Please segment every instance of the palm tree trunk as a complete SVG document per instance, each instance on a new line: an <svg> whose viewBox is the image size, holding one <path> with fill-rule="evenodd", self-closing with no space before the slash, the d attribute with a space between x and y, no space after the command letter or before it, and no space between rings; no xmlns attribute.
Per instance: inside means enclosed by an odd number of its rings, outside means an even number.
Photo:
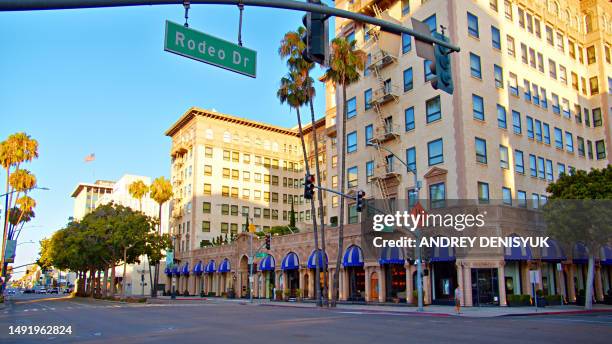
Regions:
<svg viewBox="0 0 612 344"><path fill-rule="evenodd" d="M299 134L301 142L303 152L305 169L307 174L310 174L310 169L308 160L308 156L307 152L304 138L300 112L298 107L296 107L298 124ZM320 271L319 260L315 255L315 295L317 306L321 307ZM318 252L319 247L318 242L318 231L316 217L315 207L314 203L314 199L310 199L311 211L311 217L313 224L313 231L315 248L315 252L319 253Z"/></svg>
<svg viewBox="0 0 612 344"><path fill-rule="evenodd" d="M123 260L123 265L122 284L121 288L122 292L122 299L125 299L126 297L126 292L125 288L126 284L126 269L127 251L127 247L124 247Z"/></svg>
<svg viewBox="0 0 612 344"><path fill-rule="evenodd" d="M325 226L325 215L323 211L324 208L323 203L323 197L321 187L321 174L319 162L318 141L315 125L315 116L313 102L311 97L309 103L311 115L311 120L313 128L313 136L315 155L315 159L316 179L318 188L317 193L319 208L321 243L322 254L324 258L326 255ZM328 299L328 269L324 267L323 299L326 300Z"/></svg>
<svg viewBox="0 0 612 344"><path fill-rule="evenodd" d="M108 295L107 280L108 282L108 267L107 265L104 269L103 275L102 288L102 295L103 297L107 297Z"/></svg>
<svg viewBox="0 0 612 344"><path fill-rule="evenodd" d="M115 296L115 280L116 276L115 263L115 259L113 256L111 269L110 292L110 296L113 297Z"/></svg>
<svg viewBox="0 0 612 344"><path fill-rule="evenodd" d="M332 295L332 307L336 307L337 296L337 292L339 281L339 269L341 262L343 250L344 213L345 205L345 201L344 197L341 197L340 202L339 226L338 233L338 250L336 262L336 267L333 278ZM346 159L345 160L346 151L346 86L344 82L342 84L342 104L343 108L342 115L342 128L341 133L342 137L341 152L340 156L341 164L340 162L341 168L339 181L340 185L340 192L345 193L345 189Z"/></svg>
<svg viewBox="0 0 612 344"><path fill-rule="evenodd" d="M151 291L151 295L153 298L157 297L157 289L159 277L160 263L158 260L155 265L155 272L154 279L151 285L154 289ZM161 235L162 233L161 223L162 219L161 220L162 214L162 205L163 204L159 203L159 219L158 234Z"/></svg>
<svg viewBox="0 0 612 344"><path fill-rule="evenodd" d="M0 260L1 261L0 268L0 273L3 277L6 269L5 258L4 260L5 254L6 246L8 231L8 224L9 208L10 210L9 203L9 188L10 166L6 168L7 177L6 182L5 208L4 213L4 217L3 236ZM0 288L3 289L4 287L4 282ZM1 289L0 292L4 292Z"/></svg>

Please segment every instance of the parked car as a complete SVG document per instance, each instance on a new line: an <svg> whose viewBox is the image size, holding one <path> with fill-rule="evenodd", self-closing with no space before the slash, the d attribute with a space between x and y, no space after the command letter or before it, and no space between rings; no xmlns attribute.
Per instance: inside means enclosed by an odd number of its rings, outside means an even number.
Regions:
<svg viewBox="0 0 612 344"><path fill-rule="evenodd" d="M41 288L39 288L35 290L35 293L38 294L47 294L47 289L43 287Z"/></svg>
<svg viewBox="0 0 612 344"><path fill-rule="evenodd" d="M48 290L47 293L50 294L58 294L59 292L58 288L52 288Z"/></svg>
<svg viewBox="0 0 612 344"><path fill-rule="evenodd" d="M25 294L29 294L34 293L34 290L30 289L26 289L22 292Z"/></svg>
<svg viewBox="0 0 612 344"><path fill-rule="evenodd" d="M67 288L66 289L65 288L63 292L64 294L68 294L72 293L72 288Z"/></svg>

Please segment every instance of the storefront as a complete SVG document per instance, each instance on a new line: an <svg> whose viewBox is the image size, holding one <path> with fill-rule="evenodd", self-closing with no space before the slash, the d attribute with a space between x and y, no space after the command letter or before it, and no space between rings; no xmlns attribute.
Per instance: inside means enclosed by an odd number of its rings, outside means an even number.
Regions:
<svg viewBox="0 0 612 344"><path fill-rule="evenodd" d="M204 271L206 274L204 277L205 280L204 285L204 290L207 295L211 295L211 293L216 293L217 289L214 284L214 277L216 270L216 265L215 260L210 260L206 265Z"/></svg>
<svg viewBox="0 0 612 344"><path fill-rule="evenodd" d="M283 259L281 263L281 269L285 275L285 291L288 291L289 293L288 297L293 298L299 297L303 295L298 295L298 290L300 285L299 276L299 260L297 254L293 252L289 252Z"/></svg>
<svg viewBox="0 0 612 344"><path fill-rule="evenodd" d="M524 280L525 275L529 269L529 263L533 258L531 248L527 246L520 246L518 247L506 247L504 250L504 277L502 282L505 287L507 301L509 295L520 295L525 293L524 289L527 287L524 283L530 283ZM531 289L529 288L529 292L531 295Z"/></svg>
<svg viewBox="0 0 612 344"><path fill-rule="evenodd" d="M229 259L225 258L219 266L218 270L220 282L221 289L221 293L226 293L226 295L230 295L230 292L233 291L233 282L231 274L231 264Z"/></svg>
<svg viewBox="0 0 612 344"><path fill-rule="evenodd" d="M261 298L273 298L273 291L275 287L275 260L273 256L268 254L260 261L259 266L259 270L261 273L259 280L258 290L257 295Z"/></svg>
<svg viewBox="0 0 612 344"><path fill-rule="evenodd" d="M182 276L182 280L180 283L180 292L182 295L186 295L190 294L188 289L190 272L189 267L189 262L184 262L186 263L182 266L180 275Z"/></svg>
<svg viewBox="0 0 612 344"><path fill-rule="evenodd" d="M365 275L363 255L360 246L352 245L347 248L344 254L342 263L346 274L347 274L347 283L348 288L347 299L349 301L365 301Z"/></svg>
<svg viewBox="0 0 612 344"><path fill-rule="evenodd" d="M320 271L319 281L321 290L323 290L324 286L325 275L325 271L328 267L328 259L327 254L323 255L322 251L320 250L314 250L310 255L307 262L307 268L313 270L313 276L317 276L316 275L316 265L318 262ZM314 284L317 278L315 277L313 281L313 287L314 289Z"/></svg>
<svg viewBox="0 0 612 344"><path fill-rule="evenodd" d="M431 274L431 279L433 282L431 285L432 304L449 305L454 304L454 290L457 286L457 273L455 261L456 261L454 248L450 247L434 247L431 259L430 258Z"/></svg>
<svg viewBox="0 0 612 344"><path fill-rule="evenodd" d="M490 306L499 305L499 295L498 272L498 268L471 268L472 306Z"/></svg>
<svg viewBox="0 0 612 344"><path fill-rule="evenodd" d="M198 295L203 291L203 282L202 275L204 271L202 261L200 260L199 262L194 265L193 272L196 282L195 294Z"/></svg>
<svg viewBox="0 0 612 344"><path fill-rule="evenodd" d="M562 269L560 264L567 259L562 249L556 241L552 239L548 239L548 247L543 247L541 250L541 260L542 282L542 290L545 295L562 295L564 299L567 299L566 285Z"/></svg>
<svg viewBox="0 0 612 344"><path fill-rule="evenodd" d="M588 265L588 259L589 253L588 249L584 244L579 242L575 244L573 248L572 261L574 265L574 291L576 296L583 296L587 294L585 292L586 288L587 273Z"/></svg>
<svg viewBox="0 0 612 344"><path fill-rule="evenodd" d="M601 248L600 257L600 264L603 294L612 296L612 247L607 245Z"/></svg>
<svg viewBox="0 0 612 344"><path fill-rule="evenodd" d="M387 302L400 301L406 302L406 282L405 255L402 248L394 247L384 247L381 252L379 262L383 276L380 278L384 278L385 292L385 299Z"/></svg>

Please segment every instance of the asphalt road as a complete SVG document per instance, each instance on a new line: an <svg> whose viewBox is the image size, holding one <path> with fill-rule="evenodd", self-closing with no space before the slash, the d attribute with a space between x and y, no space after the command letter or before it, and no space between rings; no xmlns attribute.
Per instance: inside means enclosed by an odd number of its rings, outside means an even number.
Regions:
<svg viewBox="0 0 612 344"><path fill-rule="evenodd" d="M454 343L609 343L612 336L612 313L582 315L479 318L426 316L410 314L350 312L346 311L262 306L223 302L180 304L126 304L77 298L64 298L53 296L20 295L12 300L12 305L0 311L0 343L82 342L95 343L136 343L153 342L178 344L183 343L335 343ZM50 335L9 334L10 328L18 325L32 326L53 325L71 327L72 334Z"/></svg>

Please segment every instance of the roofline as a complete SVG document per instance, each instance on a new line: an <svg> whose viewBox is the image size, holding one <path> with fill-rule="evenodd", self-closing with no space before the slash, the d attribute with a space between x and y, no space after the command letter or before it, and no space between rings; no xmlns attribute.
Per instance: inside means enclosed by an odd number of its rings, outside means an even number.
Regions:
<svg viewBox="0 0 612 344"><path fill-rule="evenodd" d="M102 188L108 189L112 190L114 188L112 187L97 184L89 183L79 183L74 190L71 195L71 197L77 197L83 187L88 186Z"/></svg>

